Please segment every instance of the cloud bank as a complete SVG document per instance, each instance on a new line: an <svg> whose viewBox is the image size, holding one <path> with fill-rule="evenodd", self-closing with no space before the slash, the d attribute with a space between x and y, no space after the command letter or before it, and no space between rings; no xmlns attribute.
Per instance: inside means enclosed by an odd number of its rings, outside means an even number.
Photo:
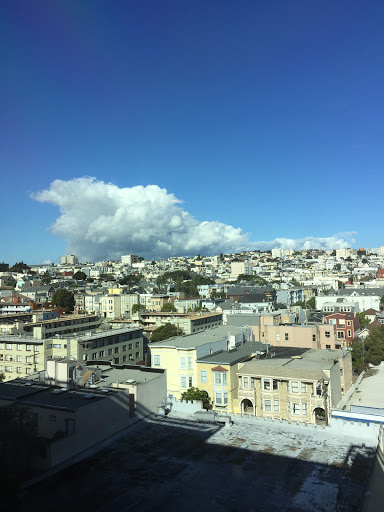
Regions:
<svg viewBox="0 0 384 512"><path fill-rule="evenodd" d="M209 255L258 249L265 250L281 247L298 250L308 248L334 249L351 246L353 233L341 234L326 238L309 237L298 240L277 237L274 241L251 242L248 234L238 228L215 221L199 221L181 207L182 201L166 190L155 185L120 188L113 184L97 180L91 177L83 177L66 181L62 180L54 180L47 189L31 195L33 199L59 207L60 215L50 228L51 233L66 240L68 252L79 256L82 261L94 261L106 259L117 260L124 254L138 254L148 258L165 258L172 255L191 255L200 254Z"/></svg>

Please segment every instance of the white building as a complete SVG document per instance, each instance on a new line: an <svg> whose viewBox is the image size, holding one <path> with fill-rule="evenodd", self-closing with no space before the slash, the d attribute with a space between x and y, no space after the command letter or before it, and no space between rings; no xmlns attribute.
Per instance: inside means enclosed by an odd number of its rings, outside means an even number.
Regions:
<svg viewBox="0 0 384 512"><path fill-rule="evenodd" d="M136 255L124 255L122 256L121 257L121 263L124 265L132 266L133 263L138 263L138 256Z"/></svg>
<svg viewBox="0 0 384 512"><path fill-rule="evenodd" d="M79 261L77 256L73 255L66 255L61 257L61 264L65 265L66 264L73 265L78 264Z"/></svg>
<svg viewBox="0 0 384 512"><path fill-rule="evenodd" d="M252 260L250 259L245 259L247 260L236 261L232 261L231 264L231 277L237 279L239 275L245 274L246 275L251 275L253 270L252 264Z"/></svg>

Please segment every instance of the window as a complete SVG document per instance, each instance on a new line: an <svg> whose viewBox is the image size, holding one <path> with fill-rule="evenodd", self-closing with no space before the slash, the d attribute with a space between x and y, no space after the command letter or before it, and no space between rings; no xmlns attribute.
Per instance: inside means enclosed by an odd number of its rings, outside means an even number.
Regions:
<svg viewBox="0 0 384 512"><path fill-rule="evenodd" d="M160 366L161 364L161 359L160 355L154 355L154 366Z"/></svg>
<svg viewBox="0 0 384 512"><path fill-rule="evenodd" d="M302 382L301 383L301 393L306 393L306 383Z"/></svg>
<svg viewBox="0 0 384 512"><path fill-rule="evenodd" d="M39 357L35 357L35 363L38 364L39 364Z"/></svg>
<svg viewBox="0 0 384 512"><path fill-rule="evenodd" d="M227 375L228 374L224 373L215 372L215 384L218 385L227 385ZM249 385L245 386L243 387L249 387L247 386ZM248 379L248 377L245 378Z"/></svg>
<svg viewBox="0 0 384 512"><path fill-rule="evenodd" d="M27 356L26 359L26 363L32 363L32 356Z"/></svg>
<svg viewBox="0 0 384 512"><path fill-rule="evenodd" d="M130 345L129 343L128 350L132 350L133 344L131 343Z"/></svg>
<svg viewBox="0 0 384 512"><path fill-rule="evenodd" d="M271 410L271 400L264 400L264 411L267 412L271 412L272 408Z"/></svg>
<svg viewBox="0 0 384 512"><path fill-rule="evenodd" d="M278 390L278 381L274 379L273 382L273 390Z"/></svg>
<svg viewBox="0 0 384 512"><path fill-rule="evenodd" d="M56 348L61 349L61 344L53 344L53 348Z"/></svg>
<svg viewBox="0 0 384 512"><path fill-rule="evenodd" d="M292 411L294 415L300 415L300 404L298 403L293 403L292 406Z"/></svg>
<svg viewBox="0 0 384 512"><path fill-rule="evenodd" d="M26 368L26 373L27 375L31 374L31 368Z"/></svg>
<svg viewBox="0 0 384 512"><path fill-rule="evenodd" d="M280 335L278 332L276 335L276 341L280 341Z"/></svg>
<svg viewBox="0 0 384 512"><path fill-rule="evenodd" d="M22 356L18 355L17 357L16 355L16 361L18 362L22 362Z"/></svg>
<svg viewBox="0 0 384 512"><path fill-rule="evenodd" d="M348 337L351 337L351 330L348 330L347 333Z"/></svg>
<svg viewBox="0 0 384 512"><path fill-rule="evenodd" d="M184 357L180 357L179 360L179 368L182 369L186 369L186 358Z"/></svg>
<svg viewBox="0 0 384 512"><path fill-rule="evenodd" d="M274 412L279 412L279 401L280 400L276 399L274 401Z"/></svg>
<svg viewBox="0 0 384 512"><path fill-rule="evenodd" d="M187 377L185 376L180 376L180 387L183 388L187 388Z"/></svg>
<svg viewBox="0 0 384 512"><path fill-rule="evenodd" d="M302 403L302 415L307 415L307 403Z"/></svg>
<svg viewBox="0 0 384 512"><path fill-rule="evenodd" d="M12 344L8 344L8 342L5 347L7 351L8 350L12 350Z"/></svg>
<svg viewBox="0 0 384 512"><path fill-rule="evenodd" d="M193 378L194 377L190 376L188 378L188 384L189 388L193 386Z"/></svg>
<svg viewBox="0 0 384 512"><path fill-rule="evenodd" d="M256 379L253 377L251 377L251 389L255 389L255 387Z"/></svg>
<svg viewBox="0 0 384 512"><path fill-rule="evenodd" d="M326 345L326 349L331 349L331 345Z"/></svg>
<svg viewBox="0 0 384 512"><path fill-rule="evenodd" d="M296 393L298 393L298 381L291 381L291 392Z"/></svg>
<svg viewBox="0 0 384 512"><path fill-rule="evenodd" d="M135 342L135 348L139 348L140 344L140 342Z"/></svg>
<svg viewBox="0 0 384 512"><path fill-rule="evenodd" d="M330 331L325 331L325 336L326 338L330 338Z"/></svg>
<svg viewBox="0 0 384 512"><path fill-rule="evenodd" d="M114 352L115 354L119 352L119 347L115 347L114 350Z"/></svg>
<svg viewBox="0 0 384 512"><path fill-rule="evenodd" d="M285 341L289 341L289 334L287 333L285 333Z"/></svg>
<svg viewBox="0 0 384 512"><path fill-rule="evenodd" d="M8 361L13 361L13 359L12 355L8 354L5 355L5 360Z"/></svg>
<svg viewBox="0 0 384 512"><path fill-rule="evenodd" d="M243 377L243 386L244 388L248 388L249 386L249 377Z"/></svg>
<svg viewBox="0 0 384 512"><path fill-rule="evenodd" d="M316 336L314 333L312 336L312 341L315 342L316 342Z"/></svg>
<svg viewBox="0 0 384 512"><path fill-rule="evenodd" d="M351 326L351 321L347 321L347 326Z"/></svg>
<svg viewBox="0 0 384 512"><path fill-rule="evenodd" d="M126 351L127 347L126 345L123 345L122 350L125 351Z"/></svg>
<svg viewBox="0 0 384 512"><path fill-rule="evenodd" d="M96 359L97 357L97 353L95 352L96 353L92 353L92 359Z"/></svg>
<svg viewBox="0 0 384 512"><path fill-rule="evenodd" d="M188 357L188 369L192 369L193 368L192 363L192 357Z"/></svg>
<svg viewBox="0 0 384 512"><path fill-rule="evenodd" d="M136 352L136 356L134 357L139 358L140 354L139 352Z"/></svg>
<svg viewBox="0 0 384 512"><path fill-rule="evenodd" d="M127 357L125 354L123 357L123 362L126 362Z"/></svg>
<svg viewBox="0 0 384 512"><path fill-rule="evenodd" d="M105 355L105 351L103 350L99 352L99 357L104 357Z"/></svg>
<svg viewBox="0 0 384 512"><path fill-rule="evenodd" d="M215 395L215 404L221 406L226 406L228 403L228 394L227 392L221 393L223 392L216 392Z"/></svg>
<svg viewBox="0 0 384 512"><path fill-rule="evenodd" d="M112 349L108 349L108 355L112 355Z"/></svg>
<svg viewBox="0 0 384 512"><path fill-rule="evenodd" d="M340 339L344 339L344 332L342 331L338 331L337 334L337 338Z"/></svg>
<svg viewBox="0 0 384 512"><path fill-rule="evenodd" d="M207 383L207 371L200 371L200 382L203 383Z"/></svg>
<svg viewBox="0 0 384 512"><path fill-rule="evenodd" d="M13 371L13 367L11 366L5 366L5 372L12 373Z"/></svg>
<svg viewBox="0 0 384 512"><path fill-rule="evenodd" d="M21 344L17 344L17 350L20 351L22 350L22 345Z"/></svg>
<svg viewBox="0 0 384 512"><path fill-rule="evenodd" d="M26 349L27 351L31 351L32 349L32 345L26 345Z"/></svg>
<svg viewBox="0 0 384 512"><path fill-rule="evenodd" d="M264 390L271 390L271 383L270 379L263 379L263 386Z"/></svg>
<svg viewBox="0 0 384 512"><path fill-rule="evenodd" d="M39 346L35 345L34 348L35 352L39 352ZM63 347L66 348L66 347L67 346Z"/></svg>
<svg viewBox="0 0 384 512"><path fill-rule="evenodd" d="M21 374L22 372L22 368L21 367L17 367L16 371L17 371L18 374Z"/></svg>

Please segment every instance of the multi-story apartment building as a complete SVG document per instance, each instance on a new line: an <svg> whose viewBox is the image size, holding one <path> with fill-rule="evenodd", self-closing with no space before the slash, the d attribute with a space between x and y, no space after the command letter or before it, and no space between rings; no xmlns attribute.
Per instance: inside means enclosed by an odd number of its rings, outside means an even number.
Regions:
<svg viewBox="0 0 384 512"><path fill-rule="evenodd" d="M351 354L347 351L326 352L322 351L309 351L309 356L300 358L259 360L240 364L237 372L238 380L238 402L234 404L235 410L244 414L249 414L259 417L265 417L312 423L328 424L332 407L336 407L352 381ZM329 355L327 360L323 354Z"/></svg>
<svg viewBox="0 0 384 512"><path fill-rule="evenodd" d="M101 360L109 361L115 364L126 363L136 364L144 360L144 352L146 347L144 341L142 328L134 327L123 327L125 328L90 331L86 333L59 334L50 338L36 338L24 335L0 335L0 372L4 372L5 380L10 380L18 376L27 376L37 371L46 371L46 360L54 358L66 358L84 361Z"/></svg>
<svg viewBox="0 0 384 512"><path fill-rule="evenodd" d="M64 265L74 265L78 264L79 261L77 256L73 255L66 255L61 257L61 264Z"/></svg>
<svg viewBox="0 0 384 512"><path fill-rule="evenodd" d="M236 347L245 341L251 341L254 337L251 329L228 326L220 326L202 332L181 336L171 338L163 341L150 343L151 361L152 367L157 367L167 369L167 388L168 392L177 398L181 397L182 393L192 386L198 386L200 379L197 360L211 354Z"/></svg>
<svg viewBox="0 0 384 512"><path fill-rule="evenodd" d="M336 313L327 315L324 319L327 325L332 326L336 329L337 342L343 346L348 347L352 342L355 336L355 332L359 329L360 325L359 319L356 313Z"/></svg>
<svg viewBox="0 0 384 512"><path fill-rule="evenodd" d="M294 324L279 324L277 325L264 325L261 335L260 341L270 344L277 347L295 347L321 349L340 349L346 346L343 339L338 338L335 326L330 324L306 324L302 325Z"/></svg>
<svg viewBox="0 0 384 512"><path fill-rule="evenodd" d="M132 306L138 303L139 298L137 294L121 294L115 295L109 294L101 296L99 300L100 306L100 313L103 318L113 319L122 318L130 318L132 311Z"/></svg>
<svg viewBox="0 0 384 512"><path fill-rule="evenodd" d="M138 263L139 259L140 258L136 255L124 255L122 256L121 257L121 263L124 265L132 266L132 264L137 263Z"/></svg>
<svg viewBox="0 0 384 512"><path fill-rule="evenodd" d="M185 334L190 334L212 328L222 325L222 313L201 313L199 314L195 313L191 314L187 313L167 313L161 312L159 313L142 313L140 321L143 326L145 332L150 332L154 329L167 323L171 323L179 328L179 330Z"/></svg>
<svg viewBox="0 0 384 512"><path fill-rule="evenodd" d="M253 273L252 260L250 259L244 259L246 260L236 261L232 261L231 264L231 276L232 278L237 279L239 275L250 275Z"/></svg>

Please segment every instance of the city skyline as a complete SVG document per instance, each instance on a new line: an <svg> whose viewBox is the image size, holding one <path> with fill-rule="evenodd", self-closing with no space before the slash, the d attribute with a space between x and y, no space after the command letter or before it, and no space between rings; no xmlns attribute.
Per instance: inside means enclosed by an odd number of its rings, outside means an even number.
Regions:
<svg viewBox="0 0 384 512"><path fill-rule="evenodd" d="M302 1L269 3L195 2L190 6L171 1L138 4L116 1L88 6L72 1L61 3L39 1L33 5L23 0L3 5L1 18L4 53L0 103L4 129L0 159L2 174L2 201L5 218L0 258L8 263L58 261L63 254L81 251L95 260L129 252L156 257L169 255L218 253L242 249L284 247L295 248L381 247L380 233L383 150L382 145L384 108L381 87L384 77L381 54L384 38L380 22L384 14L384 6L376 0L367 6L356 1L314 4ZM77 193L80 205L70 204ZM119 214L126 224L119 227Z"/></svg>

